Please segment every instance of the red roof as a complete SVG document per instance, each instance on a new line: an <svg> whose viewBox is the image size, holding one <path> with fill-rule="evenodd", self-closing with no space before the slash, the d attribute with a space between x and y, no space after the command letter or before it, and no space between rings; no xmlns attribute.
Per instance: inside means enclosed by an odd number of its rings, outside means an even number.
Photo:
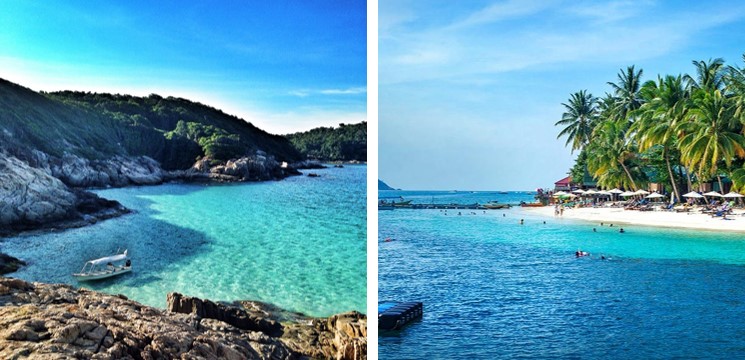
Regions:
<svg viewBox="0 0 745 360"><path fill-rule="evenodd" d="M569 186L571 182L571 176L568 176L564 178L556 182L555 181L555 185L560 186Z"/></svg>

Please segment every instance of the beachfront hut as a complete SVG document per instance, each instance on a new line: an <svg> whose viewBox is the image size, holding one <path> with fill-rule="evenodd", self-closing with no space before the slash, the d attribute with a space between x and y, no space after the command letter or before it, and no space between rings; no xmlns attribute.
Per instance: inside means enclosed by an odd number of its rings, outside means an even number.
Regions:
<svg viewBox="0 0 745 360"><path fill-rule="evenodd" d="M571 189L571 176L568 176L564 178L556 182L555 181L555 186L554 190L557 191L570 191Z"/></svg>

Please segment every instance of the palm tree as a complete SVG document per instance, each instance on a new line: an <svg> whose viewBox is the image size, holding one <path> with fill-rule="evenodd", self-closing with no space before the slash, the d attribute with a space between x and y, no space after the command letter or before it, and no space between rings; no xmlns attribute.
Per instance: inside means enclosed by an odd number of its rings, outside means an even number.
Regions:
<svg viewBox="0 0 745 360"><path fill-rule="evenodd" d="M677 125L686 118L688 99L682 76L673 76L669 75L664 78L658 76L657 82L653 81L646 82L640 92L644 102L637 111L638 119L632 126L632 130L635 134L639 142L639 151L645 151L655 146L662 146L662 156L665 162L675 198L678 202L681 199L670 161L670 151L675 148L680 130Z"/></svg>
<svg viewBox="0 0 745 360"><path fill-rule="evenodd" d="M717 58L706 62L702 60L692 62L696 69L696 77L695 79L689 75L684 76L688 85L691 90L700 89L708 91L715 90L721 90L724 85L724 60L721 58Z"/></svg>
<svg viewBox="0 0 745 360"><path fill-rule="evenodd" d="M567 136L566 145L572 144L572 151L580 149L588 143L591 133L596 121L597 113L597 99L590 94L584 89L579 92L572 94L568 102L562 104L566 110L562 115L562 119L554 124L557 126L567 126L558 134L557 139L563 136Z"/></svg>
<svg viewBox="0 0 745 360"><path fill-rule="evenodd" d="M732 99L724 97L720 90L705 90L701 88L694 93L693 100L693 107L688 110L692 120L680 124L679 128L686 134L680 139L681 159L699 174L700 179L717 176L721 190L723 189L718 170L718 162L723 161L729 168L734 157L745 157L745 138L740 134L734 115L735 109Z"/></svg>
<svg viewBox="0 0 745 360"><path fill-rule="evenodd" d="M732 96L735 103L735 117L739 119L743 123L745 123L745 69L733 66L728 66L724 79L725 87L728 95ZM743 61L745 61L745 53L743 56Z"/></svg>
<svg viewBox="0 0 745 360"><path fill-rule="evenodd" d="M630 168L637 152L633 142L627 141L628 122L624 120L615 120L607 119L598 124L592 133L592 140L587 148L588 152L587 162L589 171L598 181L599 185L607 187L621 186L626 188L638 189Z"/></svg>
<svg viewBox="0 0 745 360"><path fill-rule="evenodd" d="M642 69L635 71L635 66L628 66L625 72L621 70L618 75L618 83L608 82L607 84L611 86L613 90L613 94L616 99L613 111L613 115L616 121L623 119L633 123L633 120L630 115L641 106L643 100L640 96Z"/></svg>

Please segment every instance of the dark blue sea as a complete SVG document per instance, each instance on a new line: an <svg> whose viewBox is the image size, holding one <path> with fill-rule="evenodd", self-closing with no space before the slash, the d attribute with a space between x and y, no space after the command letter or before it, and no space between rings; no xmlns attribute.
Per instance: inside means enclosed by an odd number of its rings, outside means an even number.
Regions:
<svg viewBox="0 0 745 360"><path fill-rule="evenodd" d="M379 340L379 359L599 359L745 359L745 234L709 232L626 226L626 233L620 235L616 229L580 221L558 221L516 208L508 210L475 211L471 210L405 210L379 211L379 300L384 301L424 301L424 316L400 331L380 332ZM530 193L379 191L379 197L393 199L399 196L419 202L460 203L533 201ZM591 253L590 257L576 258L573 253L580 248Z"/></svg>

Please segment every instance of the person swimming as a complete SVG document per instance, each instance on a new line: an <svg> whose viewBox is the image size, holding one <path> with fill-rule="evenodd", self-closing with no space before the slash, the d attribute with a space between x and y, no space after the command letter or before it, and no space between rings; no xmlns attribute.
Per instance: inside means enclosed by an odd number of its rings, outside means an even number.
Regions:
<svg viewBox="0 0 745 360"><path fill-rule="evenodd" d="M619 231L619 233L625 233L624 229L622 227Z"/></svg>

